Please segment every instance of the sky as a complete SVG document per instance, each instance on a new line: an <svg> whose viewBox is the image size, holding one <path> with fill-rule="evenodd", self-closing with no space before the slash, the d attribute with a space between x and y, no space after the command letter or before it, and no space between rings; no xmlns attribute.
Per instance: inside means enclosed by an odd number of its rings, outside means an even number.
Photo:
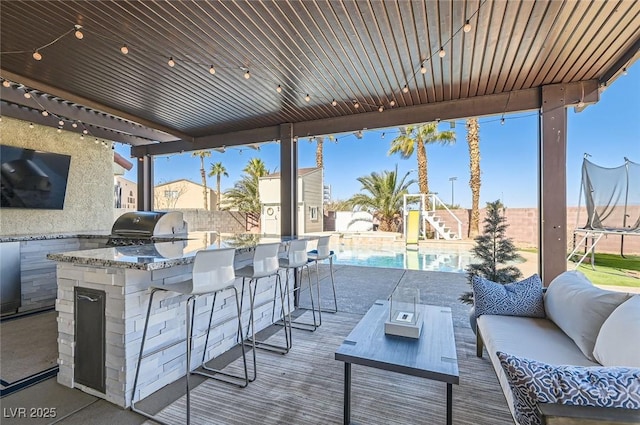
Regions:
<svg viewBox="0 0 640 425"><path fill-rule="evenodd" d="M573 108L568 108L567 177L567 201L569 206L584 205L584 199L580 199L582 161L585 153L591 155L589 160L602 167L616 167L622 165L625 157L640 164L640 65L636 64L601 93L599 102L576 114ZM529 111L506 115L502 125L500 115L480 117L481 188L480 205L499 199L509 208L537 207L538 173L537 165L538 139L538 111ZM411 178L417 179L415 154L409 159L387 154L392 140L400 134L398 128L364 130L362 139L358 139L354 133L336 134L337 142L330 142L325 136L324 149L324 185L331 185L332 200L346 200L362 188L357 178L397 167L400 175L409 172ZM429 188L445 202L467 208L471 208L471 191L469 187L469 159L464 120L457 120L455 124L456 142L452 145L427 145ZM279 145L275 143L262 144L259 151L244 147L229 148L223 153L212 151L211 157L205 159L205 166L208 171L212 163L222 162L230 177L222 177L221 186L223 191L231 187L242 176L242 170L251 158L261 158L269 171L279 171ZM200 158L185 153L155 157L155 184L184 178L201 184ZM299 167L315 167L316 143L303 137L298 143ZM126 158L130 156L129 145L116 144L116 150ZM136 182L136 163L134 168L125 174L125 178ZM441 122L439 131L450 130L451 122ZM215 189L216 177L208 177L208 185ZM417 183L411 187L411 193L419 193Z"/></svg>

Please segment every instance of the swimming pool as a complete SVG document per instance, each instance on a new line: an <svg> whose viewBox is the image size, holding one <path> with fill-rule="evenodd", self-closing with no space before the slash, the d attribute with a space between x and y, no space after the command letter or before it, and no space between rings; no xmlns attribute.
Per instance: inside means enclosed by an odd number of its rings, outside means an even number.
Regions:
<svg viewBox="0 0 640 425"><path fill-rule="evenodd" d="M472 254L466 250L431 248L423 248L416 250L406 249L394 249L353 247L341 246L335 253L334 264L373 267L395 268L413 270L436 271L458 273L464 273L468 265L473 262L474 258Z"/></svg>

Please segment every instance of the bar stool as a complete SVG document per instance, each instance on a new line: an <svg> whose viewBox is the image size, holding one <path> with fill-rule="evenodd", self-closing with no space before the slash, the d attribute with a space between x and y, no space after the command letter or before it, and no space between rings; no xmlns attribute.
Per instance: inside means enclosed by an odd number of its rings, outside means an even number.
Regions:
<svg viewBox="0 0 640 425"><path fill-rule="evenodd" d="M233 382L205 372L191 371L191 357L193 334L193 326L196 300L199 296L214 294L214 298L211 308L211 312L205 345L205 356L208 342L216 294L233 288L235 295L239 333L242 332L241 311L240 301L235 283L234 265L235 249L202 250L196 253L193 267L192 278L187 281L159 286L151 286L150 296L133 386L131 402L131 410L164 425L164 423L154 416L137 408L134 402L142 360L161 351L165 350L182 342L182 340L154 350L148 353L144 353L144 349L154 295L159 291L172 292L181 295L188 295L185 320L186 332L186 424L190 424L190 373L198 374L242 387L246 387L250 381L248 373L246 354L244 345L241 346L244 368L244 376L238 376L222 372L210 368L206 369L240 381Z"/></svg>
<svg viewBox="0 0 640 425"><path fill-rule="evenodd" d="M242 285L242 292L244 295L245 280L249 278L250 319L251 337L249 337L247 331L247 339L254 347L285 354L291 349L291 332L285 312L285 299L279 271L278 253L280 246L280 242L275 243L261 244L256 245L252 262L248 265L236 270L235 269L236 276L243 278ZM285 325L285 346L268 343L264 341L257 341L255 337L255 322L254 315L255 303L255 298L257 291L257 283L259 279L274 276L276 280L276 290L280 289L281 311L281 319ZM254 359L254 377L255 375L255 357ZM274 296L274 305L276 301Z"/></svg>
<svg viewBox="0 0 640 425"><path fill-rule="evenodd" d="M289 321L289 327L304 330L315 331L319 325L316 319L313 292L308 263L309 265L307 249L308 240L292 240L289 244L287 254L285 258L279 258L279 264L280 268L284 269L286 274L285 283L285 293L287 296L287 302ZM313 323L293 322L291 316L290 294L289 281L289 271L293 269L295 277L299 271L299 279L300 285L293 289L297 300L299 291L302 289L302 281L303 269L307 267L308 287L309 287L313 318ZM274 317L275 304L272 313L272 321ZM320 295L318 286L318 301ZM279 321L275 324L283 325Z"/></svg>
<svg viewBox="0 0 640 425"><path fill-rule="evenodd" d="M330 263L330 273L333 293L334 305L334 309L322 309L320 297L318 298L319 310L319 326L322 323L321 312L336 313L338 309L333 269L333 256L335 255L334 251L329 249L330 237L332 236L323 236L318 238L317 249L308 252L309 262L315 262L316 266L316 274L318 289L318 295L319 293L319 286L320 282L319 275L319 262L328 259Z"/></svg>

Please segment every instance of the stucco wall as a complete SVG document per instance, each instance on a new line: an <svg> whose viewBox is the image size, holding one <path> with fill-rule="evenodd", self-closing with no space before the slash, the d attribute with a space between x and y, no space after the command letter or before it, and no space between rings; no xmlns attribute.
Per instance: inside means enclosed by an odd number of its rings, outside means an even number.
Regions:
<svg viewBox="0 0 640 425"><path fill-rule="evenodd" d="M79 232L109 232L113 223L113 150L95 143L93 138L85 137L83 141L78 134L65 131L58 133L56 129L37 125L30 129L28 122L2 117L0 124L1 144L63 154L71 156L70 167L63 210L50 210L2 208L0 214L0 236Z"/></svg>

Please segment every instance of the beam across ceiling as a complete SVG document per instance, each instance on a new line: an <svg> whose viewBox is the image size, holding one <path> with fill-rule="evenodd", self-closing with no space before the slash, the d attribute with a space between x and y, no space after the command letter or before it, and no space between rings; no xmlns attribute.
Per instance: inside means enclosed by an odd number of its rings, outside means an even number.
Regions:
<svg viewBox="0 0 640 425"><path fill-rule="evenodd" d="M31 92L31 98L28 99L24 97L25 90L16 87L8 88L2 86L0 89L0 98L5 101L30 108L35 109L42 109L57 116L95 126L113 130L130 135L155 141L167 142L168 141L175 141L177 137L155 130L93 110L87 109L81 106L70 104L58 99L53 99L49 96L41 93Z"/></svg>
<svg viewBox="0 0 640 425"><path fill-rule="evenodd" d="M4 116L21 120L54 128L58 127L58 118L51 115L45 117L37 110L0 100L0 113ZM129 144L135 146L151 143L148 139L141 138L106 129L101 127L96 127L88 125L75 127L67 126L62 130L81 134L85 126L90 133L85 137L91 137Z"/></svg>
<svg viewBox="0 0 640 425"><path fill-rule="evenodd" d="M434 103L402 108L388 109L381 112L368 112L347 116L293 123L293 137L304 137L351 132L365 129L386 128L440 120L444 121L464 118L511 113L539 109L543 106L541 99L541 87L492 95ZM201 150L267 142L279 139L279 125L249 130L198 137L192 145L182 141L140 146L132 149L132 155L138 157L146 155L160 155L193 150ZM598 88L599 84L597 79L561 85L565 94L565 103L567 107L581 103L590 104L597 102L599 98Z"/></svg>
<svg viewBox="0 0 640 425"><path fill-rule="evenodd" d="M180 139L187 141L192 141L193 137L179 131L159 124L120 110L99 103L90 99L79 96L62 89L57 88L48 84L40 82L34 79L20 75L4 69L0 69L0 74L3 78L30 88L71 102L127 120L131 121L155 130L170 134Z"/></svg>

